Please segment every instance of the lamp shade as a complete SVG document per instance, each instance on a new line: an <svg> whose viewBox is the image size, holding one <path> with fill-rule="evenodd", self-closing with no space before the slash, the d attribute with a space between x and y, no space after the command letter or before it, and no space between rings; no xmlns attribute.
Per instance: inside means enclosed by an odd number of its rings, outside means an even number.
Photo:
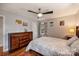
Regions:
<svg viewBox="0 0 79 59"><path fill-rule="evenodd" d="M70 27L69 32L70 35L74 35L75 33L75 28L71 28Z"/></svg>
<svg viewBox="0 0 79 59"><path fill-rule="evenodd" d="M72 33L76 31L72 28L68 30L70 31L68 32Z"/></svg>

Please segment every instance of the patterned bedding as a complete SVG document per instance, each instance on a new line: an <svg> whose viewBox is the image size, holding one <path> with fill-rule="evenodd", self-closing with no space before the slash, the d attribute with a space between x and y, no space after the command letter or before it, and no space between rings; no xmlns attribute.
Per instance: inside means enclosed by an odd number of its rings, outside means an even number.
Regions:
<svg viewBox="0 0 79 59"><path fill-rule="evenodd" d="M31 49L43 55L48 56L73 56L74 54L74 53L68 45L67 47L67 40L57 38L47 37L40 37L42 38L38 38L36 39L31 41L27 47L26 50L27 51Z"/></svg>

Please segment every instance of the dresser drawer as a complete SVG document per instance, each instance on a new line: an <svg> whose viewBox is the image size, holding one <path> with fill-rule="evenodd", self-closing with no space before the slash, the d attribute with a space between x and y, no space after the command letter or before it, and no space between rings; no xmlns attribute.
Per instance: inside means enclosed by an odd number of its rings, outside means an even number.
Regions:
<svg viewBox="0 0 79 59"><path fill-rule="evenodd" d="M26 42L30 40L28 39L23 39L19 41L20 44L24 42Z"/></svg>
<svg viewBox="0 0 79 59"><path fill-rule="evenodd" d="M12 44L11 48L12 50L17 49L19 45L17 44Z"/></svg>
<svg viewBox="0 0 79 59"><path fill-rule="evenodd" d="M26 41L26 42L21 43L20 47L25 46L27 46L28 45L30 41Z"/></svg>

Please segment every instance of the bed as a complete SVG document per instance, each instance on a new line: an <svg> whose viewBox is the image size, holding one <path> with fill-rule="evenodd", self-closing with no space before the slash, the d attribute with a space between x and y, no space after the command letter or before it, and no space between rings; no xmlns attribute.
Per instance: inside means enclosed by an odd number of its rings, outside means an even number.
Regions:
<svg viewBox="0 0 79 59"><path fill-rule="evenodd" d="M32 50L37 52L45 56L74 56L74 52L75 53L71 48L71 47L67 45L67 41L69 40L59 39L61 38L48 37L40 37L42 38L38 38L36 39L31 41L28 46L27 45L26 51ZM76 29L76 35L79 36L78 34L79 32L77 31L79 31L77 27Z"/></svg>

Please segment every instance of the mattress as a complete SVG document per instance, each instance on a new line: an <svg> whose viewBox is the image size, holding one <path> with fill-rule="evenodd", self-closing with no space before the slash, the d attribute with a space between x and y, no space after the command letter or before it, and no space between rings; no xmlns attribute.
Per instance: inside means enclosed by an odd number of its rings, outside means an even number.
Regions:
<svg viewBox="0 0 79 59"><path fill-rule="evenodd" d="M26 48L26 52L27 51L31 49L43 55L48 56L73 56L74 54L74 53L68 45L67 47L67 40L57 38L49 37L40 37L42 38L38 38L34 40L32 40Z"/></svg>

